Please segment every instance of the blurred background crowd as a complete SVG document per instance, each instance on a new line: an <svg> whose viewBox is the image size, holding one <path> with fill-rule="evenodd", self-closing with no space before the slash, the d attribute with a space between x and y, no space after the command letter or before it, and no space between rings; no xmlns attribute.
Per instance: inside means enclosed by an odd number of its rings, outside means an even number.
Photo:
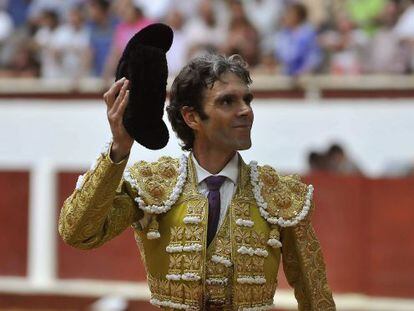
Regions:
<svg viewBox="0 0 414 311"><path fill-rule="evenodd" d="M161 21L170 25L175 31L174 45L168 55L170 74L174 75L193 56L212 51L228 54L239 53L245 58L254 72L295 76L313 73L322 73L339 75L376 74L403 74L412 73L414 66L414 1L406 0L249 0L194 0L190 1L166 0L0 0L0 77L78 78L83 77L100 77L106 79L112 77L119 57L129 38L136 32L150 23Z"/></svg>
<svg viewBox="0 0 414 311"><path fill-rule="evenodd" d="M0 0L0 78L19 78L68 79L75 83L82 78L99 78L107 84L111 82L120 56L128 41L136 32L151 23L160 22L169 24L174 29L174 40L172 48L167 54L170 75L174 76L189 59L204 53L216 52L229 55L237 53L243 56L254 74L297 76L305 74L323 74L341 76L372 74L396 75L414 73L414 0L203 0L150 0ZM362 174L341 143L333 143L324 150L310 151L307 156L310 171L343 174ZM414 165L410 162L398 163L392 162L384 174L401 176L414 175Z"/></svg>

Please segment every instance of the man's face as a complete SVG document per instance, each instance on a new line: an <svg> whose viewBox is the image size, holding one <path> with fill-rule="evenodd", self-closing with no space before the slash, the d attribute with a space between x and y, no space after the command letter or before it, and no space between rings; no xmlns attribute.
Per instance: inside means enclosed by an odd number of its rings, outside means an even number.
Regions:
<svg viewBox="0 0 414 311"><path fill-rule="evenodd" d="M200 143L206 144L212 148L216 148L220 150L227 151L245 150L251 148L251 129L254 116L250 104L253 97L247 85L236 75L232 73L226 73L221 76L221 79L215 82L212 88L206 88L204 95L203 108L204 112L207 116L207 119L200 119L198 128L196 129L195 138Z"/></svg>

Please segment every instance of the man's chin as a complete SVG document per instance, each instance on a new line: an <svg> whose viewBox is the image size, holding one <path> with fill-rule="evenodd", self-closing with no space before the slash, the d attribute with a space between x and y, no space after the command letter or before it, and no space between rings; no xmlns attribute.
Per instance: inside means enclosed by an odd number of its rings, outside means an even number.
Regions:
<svg viewBox="0 0 414 311"><path fill-rule="evenodd" d="M239 151L246 150L250 149L252 145L251 141L248 142L240 144L239 145L237 149Z"/></svg>

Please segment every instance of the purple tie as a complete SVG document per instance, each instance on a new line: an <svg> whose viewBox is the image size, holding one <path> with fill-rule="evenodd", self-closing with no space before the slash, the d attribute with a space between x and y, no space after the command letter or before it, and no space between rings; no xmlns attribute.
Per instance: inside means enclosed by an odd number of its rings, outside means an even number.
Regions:
<svg viewBox="0 0 414 311"><path fill-rule="evenodd" d="M205 179L209 191L208 196L209 209L208 214L208 220L207 243L207 248L214 237L216 233L219 221L220 213L220 194L219 190L221 186L225 180L226 176L211 176Z"/></svg>

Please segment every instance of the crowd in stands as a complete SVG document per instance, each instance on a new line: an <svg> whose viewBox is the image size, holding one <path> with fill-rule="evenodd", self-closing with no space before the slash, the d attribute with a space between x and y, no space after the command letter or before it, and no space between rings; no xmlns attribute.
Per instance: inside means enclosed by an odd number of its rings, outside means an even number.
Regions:
<svg viewBox="0 0 414 311"><path fill-rule="evenodd" d="M243 56L253 72L296 76L304 74L320 73L340 75L354 74L403 74L412 73L414 69L414 1L406 0L216 0L150 0L0 0L0 77L22 77L69 78L75 81L79 78L92 76L110 79L113 75L119 58L126 44L133 34L150 23L165 22L173 28L175 35L173 46L167 55L171 75L177 74L181 67L192 57L210 52L229 54L237 53Z"/></svg>

